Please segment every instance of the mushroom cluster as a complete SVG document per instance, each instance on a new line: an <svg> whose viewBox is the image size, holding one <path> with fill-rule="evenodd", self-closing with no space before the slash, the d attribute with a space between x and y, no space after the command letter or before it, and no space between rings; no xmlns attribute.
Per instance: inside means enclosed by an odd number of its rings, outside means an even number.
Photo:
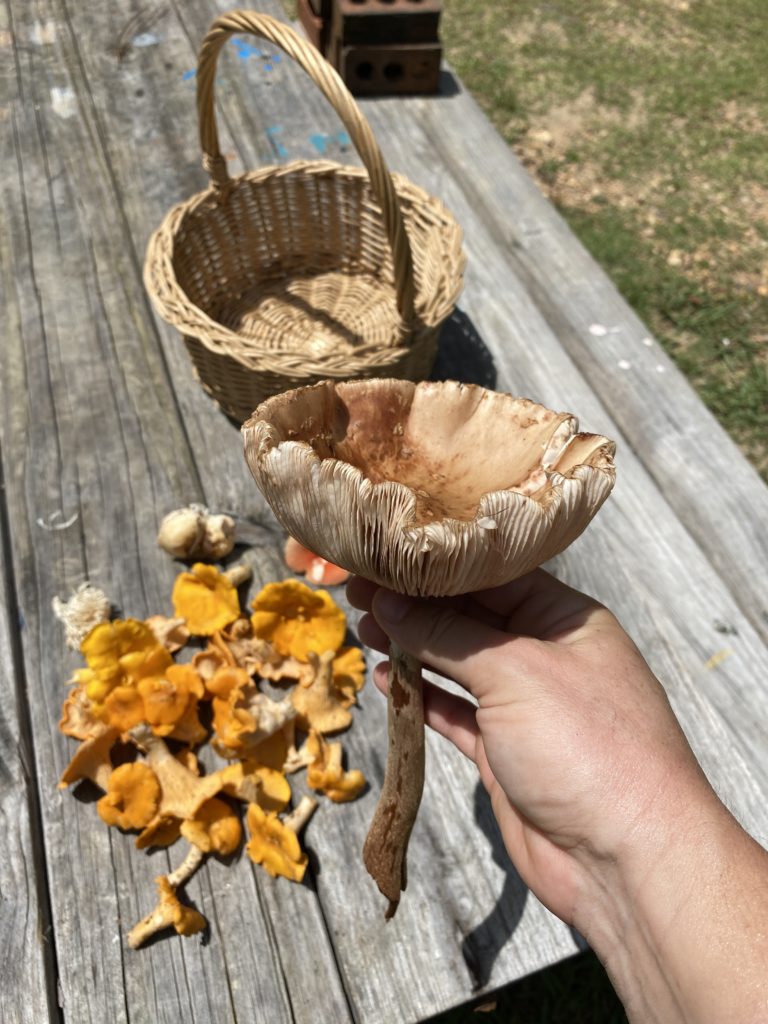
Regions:
<svg viewBox="0 0 768 1024"><path fill-rule="evenodd" d="M275 395L260 405L242 428L246 460L257 483L281 524L298 543L338 566L401 593L428 598L459 595L507 583L558 554L580 535L611 491L614 481L614 443L603 436L579 433L575 416L555 412L526 399L455 382L421 383L393 380L327 382ZM390 644L388 759L380 799L364 848L364 864L389 902L386 917L394 914L406 881L406 850L422 794L424 771L424 724L420 663Z"/></svg>
<svg viewBox="0 0 768 1024"><path fill-rule="evenodd" d="M172 927L180 935L196 934L207 925L201 914L181 902L178 891L209 854L227 858L239 849L246 819L248 856L272 875L301 882L308 862L298 837L318 803L307 794L289 811L294 796L288 775L307 768L306 787L338 803L356 798L366 784L361 771L343 769L342 743L325 738L350 727L356 696L364 681L364 662L359 648L343 646L347 620L330 595L296 580L268 584L253 598L249 615L242 612L238 587L250 574L238 565L226 572L199 562L176 578L172 596L174 617L158 615L146 620L99 618L79 643L86 664L75 671L62 710L60 730L80 742L59 783L61 789L87 778L103 791L96 808L105 824L136 833L137 849L168 846L183 837L190 849L178 869L157 879L158 903L128 934L128 944L135 949L159 931ZM221 760L218 769L203 774L196 754L205 743ZM176 657L180 651L191 654L185 661Z"/></svg>

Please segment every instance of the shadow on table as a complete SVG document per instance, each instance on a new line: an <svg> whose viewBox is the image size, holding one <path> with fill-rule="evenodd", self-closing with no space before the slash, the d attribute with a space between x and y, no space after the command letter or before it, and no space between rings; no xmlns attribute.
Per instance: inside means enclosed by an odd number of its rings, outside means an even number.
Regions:
<svg viewBox="0 0 768 1024"><path fill-rule="evenodd" d="M465 961L474 978L476 991L488 984L496 959L520 921L524 909L528 891L514 867L504 846L500 832L492 811L489 796L479 782L474 793L474 815L476 823L489 840L494 862L505 870L503 888L491 913L463 939L462 952Z"/></svg>
<svg viewBox="0 0 768 1024"><path fill-rule="evenodd" d="M450 379L491 389L495 388L497 376L496 366L491 354L468 315L457 308L444 324L440 336L437 355L430 379L436 381Z"/></svg>
<svg viewBox="0 0 768 1024"><path fill-rule="evenodd" d="M449 98L458 95L461 91L459 84L453 73L445 68L442 68L440 72L437 97L444 98Z"/></svg>

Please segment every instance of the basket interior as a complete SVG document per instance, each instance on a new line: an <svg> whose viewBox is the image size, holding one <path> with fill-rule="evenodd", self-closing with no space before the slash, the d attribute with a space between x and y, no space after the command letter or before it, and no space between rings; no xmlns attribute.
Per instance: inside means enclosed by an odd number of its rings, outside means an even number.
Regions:
<svg viewBox="0 0 768 1024"><path fill-rule="evenodd" d="M259 347L318 355L376 345L397 345L399 318L394 290L392 259L381 216L364 173L352 168L313 169L309 164L306 170L271 169L237 178L225 202L213 203L208 197L188 206L175 230L172 261L177 282L187 299L217 323L244 339L258 340ZM423 193L399 179L398 192L413 252L417 315L430 314L430 297L440 293L440 278L448 254L440 252L444 225L438 223L440 210L423 207Z"/></svg>

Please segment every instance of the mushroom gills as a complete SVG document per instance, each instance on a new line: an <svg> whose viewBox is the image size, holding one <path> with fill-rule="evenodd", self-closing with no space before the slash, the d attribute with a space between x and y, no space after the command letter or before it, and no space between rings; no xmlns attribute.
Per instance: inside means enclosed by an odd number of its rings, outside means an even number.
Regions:
<svg viewBox="0 0 768 1024"><path fill-rule="evenodd" d="M615 478L614 443L604 436L579 433L574 415L551 410L527 399L455 382L380 380L325 382L279 394L262 403L243 427L245 454L256 481L285 530L311 551L374 583L414 597L448 597L504 585L549 560L579 536L610 493ZM389 754L382 795L364 848L365 865L390 902L388 917L394 913L406 880L406 849L423 788L424 743L420 667L393 648L389 703Z"/></svg>

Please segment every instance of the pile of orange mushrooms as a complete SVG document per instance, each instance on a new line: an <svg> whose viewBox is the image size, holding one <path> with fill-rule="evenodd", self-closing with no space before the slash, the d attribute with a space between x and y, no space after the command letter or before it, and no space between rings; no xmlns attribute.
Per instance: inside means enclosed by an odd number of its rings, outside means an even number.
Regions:
<svg viewBox="0 0 768 1024"><path fill-rule="evenodd" d="M87 778L104 792L96 808L105 824L136 833L138 849L168 846L183 838L189 848L177 869L157 879L158 897L154 909L128 932L128 944L135 949L162 930L173 928L180 935L193 935L206 927L205 917L180 899L179 890L208 855L228 857L241 847L244 803L248 856L270 874L301 882L308 862L298 836L318 803L311 795L295 799L288 776L305 768L307 788L338 803L354 799L366 785L361 771L344 769L342 743L326 738L348 728L365 673L361 650L345 645L346 617L326 590L315 590L297 580L269 583L252 600L249 615L242 612L238 588L251 574L241 565L225 571L199 561L177 577L172 594L174 617L158 615L146 620L107 618L108 602L94 600L92 591L75 597L99 609L95 623L81 630L79 646L86 665L75 671L62 711L60 731L80 742L58 785L64 788ZM224 765L204 775L196 753L209 743Z"/></svg>

